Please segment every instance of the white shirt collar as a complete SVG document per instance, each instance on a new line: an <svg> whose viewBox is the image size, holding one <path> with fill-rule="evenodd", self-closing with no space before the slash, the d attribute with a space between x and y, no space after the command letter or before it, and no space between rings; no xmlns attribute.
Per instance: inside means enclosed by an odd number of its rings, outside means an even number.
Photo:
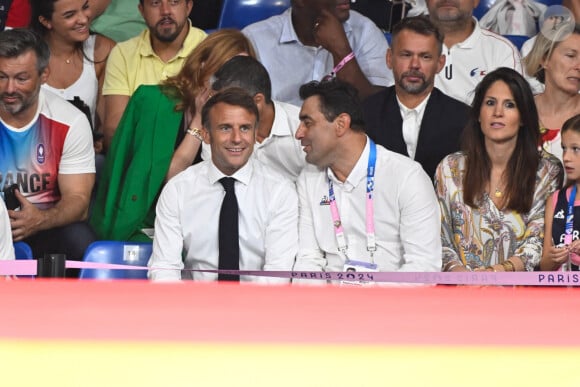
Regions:
<svg viewBox="0 0 580 387"><path fill-rule="evenodd" d="M473 48L478 46L481 35L481 28L479 25L479 21L472 15L474 26L473 30L469 36L462 42L457 43L452 47L465 48ZM449 52L449 47L443 42L443 52ZM449 65L449 56L447 56L447 60L446 65Z"/></svg>
<svg viewBox="0 0 580 387"><path fill-rule="evenodd" d="M402 118L402 130L403 138L407 147L407 153L410 158L415 159L420 129L426 105L431 93L419 104L419 105L412 109L407 108L399 99L397 95L397 100Z"/></svg>
<svg viewBox="0 0 580 387"><path fill-rule="evenodd" d="M234 178L245 185L249 184L254 169L253 162L253 157L250 157L247 163L241 168L232 175L228 176ZM227 176L216 167L212 160L209 160L208 177L210 183L213 184L217 183L220 179Z"/></svg>
<svg viewBox="0 0 580 387"><path fill-rule="evenodd" d="M478 47L480 43L481 29L478 20L474 17L472 17L474 24L474 29L472 32L465 40L454 45L454 47L456 46L459 48L469 49ZM444 52L449 51L449 48L444 44Z"/></svg>
<svg viewBox="0 0 580 387"><path fill-rule="evenodd" d="M279 102L272 100L274 107L274 119L271 130L270 134L268 138L275 136L281 136L279 137L288 136L294 136L290 127L285 123L289 121L288 116L285 110L281 106ZM289 129L291 130L284 130Z"/></svg>
<svg viewBox="0 0 580 387"><path fill-rule="evenodd" d="M478 46L479 44L481 33L481 28L478 21L475 17L472 17L474 24L474 29L468 38L458 44L461 48L473 48Z"/></svg>
<svg viewBox="0 0 580 387"><path fill-rule="evenodd" d="M366 138L366 144L357 162L352 170L346 179L344 183L339 180L335 175L331 169L332 168L327 168L327 175L333 182L335 184L342 186L343 190L348 192L353 190L361 181L366 180L367 174L368 161L370 150L370 142L368 136Z"/></svg>
<svg viewBox="0 0 580 387"><path fill-rule="evenodd" d="M396 96L396 99L400 109L403 118L409 114L409 113L414 111L417 115L419 117L422 119L426 105L430 97L430 92L419 105L412 109L406 107L400 100L398 96Z"/></svg>

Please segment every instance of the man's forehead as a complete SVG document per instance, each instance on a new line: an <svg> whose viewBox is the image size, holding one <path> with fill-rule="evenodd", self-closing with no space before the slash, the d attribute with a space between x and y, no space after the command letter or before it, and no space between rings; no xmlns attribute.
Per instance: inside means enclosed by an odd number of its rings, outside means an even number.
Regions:
<svg viewBox="0 0 580 387"><path fill-rule="evenodd" d="M430 48L437 49L437 41L434 35L427 35L421 34L409 29L403 29L393 38L392 49L403 49L407 50L416 51L422 50L426 48ZM421 48L417 47L420 43Z"/></svg>
<svg viewBox="0 0 580 387"><path fill-rule="evenodd" d="M320 104L319 102L320 100L318 95L314 95L305 99L302 106L300 113L300 115L305 115L312 116L316 114L316 113L320 113Z"/></svg>
<svg viewBox="0 0 580 387"><path fill-rule="evenodd" d="M36 67L37 61L36 55L33 50L29 50L18 56L12 57L0 57L0 66L3 68L9 68L12 70L16 70L21 69L21 71L25 71Z"/></svg>
<svg viewBox="0 0 580 387"><path fill-rule="evenodd" d="M243 119L254 122L257 118L254 113L242 106L235 105L231 105L223 102L219 102L211 109L210 114L214 120L218 121L222 121L229 120L233 118L239 119Z"/></svg>

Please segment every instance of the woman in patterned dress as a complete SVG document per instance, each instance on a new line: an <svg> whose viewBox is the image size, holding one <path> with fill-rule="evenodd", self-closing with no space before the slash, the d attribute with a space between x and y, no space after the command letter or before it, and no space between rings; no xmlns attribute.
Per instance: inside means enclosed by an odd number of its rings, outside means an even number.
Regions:
<svg viewBox="0 0 580 387"><path fill-rule="evenodd" d="M517 271L532 270L539 262L542 252L545 201L547 197L561 186L563 172L560 162L553 156L536 148L539 140L538 116L530 87L523 77L511 69L499 68L486 76L477 87L463 140L462 151L446 156L437 168L435 185L441 209L442 223L443 271Z"/></svg>

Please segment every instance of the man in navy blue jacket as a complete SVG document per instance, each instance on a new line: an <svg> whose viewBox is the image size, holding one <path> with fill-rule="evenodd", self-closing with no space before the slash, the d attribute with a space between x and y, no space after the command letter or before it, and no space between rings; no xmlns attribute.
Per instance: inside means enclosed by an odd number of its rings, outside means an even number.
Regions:
<svg viewBox="0 0 580 387"><path fill-rule="evenodd" d="M447 155L459 150L461 133L466 122L469 106L446 95L434 86L435 75L445 66L445 56L441 54L443 37L434 24L425 16L404 18L393 28L392 46L387 51L387 66L392 69L395 80L395 85L384 89L366 99L364 103L364 111L367 134L377 143L392 151L408 156L419 162L432 180L438 163Z"/></svg>

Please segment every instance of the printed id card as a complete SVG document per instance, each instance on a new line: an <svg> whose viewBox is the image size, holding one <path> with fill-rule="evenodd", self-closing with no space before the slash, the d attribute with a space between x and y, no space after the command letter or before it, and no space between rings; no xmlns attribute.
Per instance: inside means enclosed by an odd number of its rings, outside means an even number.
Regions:
<svg viewBox="0 0 580 387"><path fill-rule="evenodd" d="M373 272L377 272L378 270L377 264L366 262L346 259L343 269L344 272L343 277L344 279L340 281L341 286L370 286L374 285L374 281L372 281L372 275L367 273Z"/></svg>

